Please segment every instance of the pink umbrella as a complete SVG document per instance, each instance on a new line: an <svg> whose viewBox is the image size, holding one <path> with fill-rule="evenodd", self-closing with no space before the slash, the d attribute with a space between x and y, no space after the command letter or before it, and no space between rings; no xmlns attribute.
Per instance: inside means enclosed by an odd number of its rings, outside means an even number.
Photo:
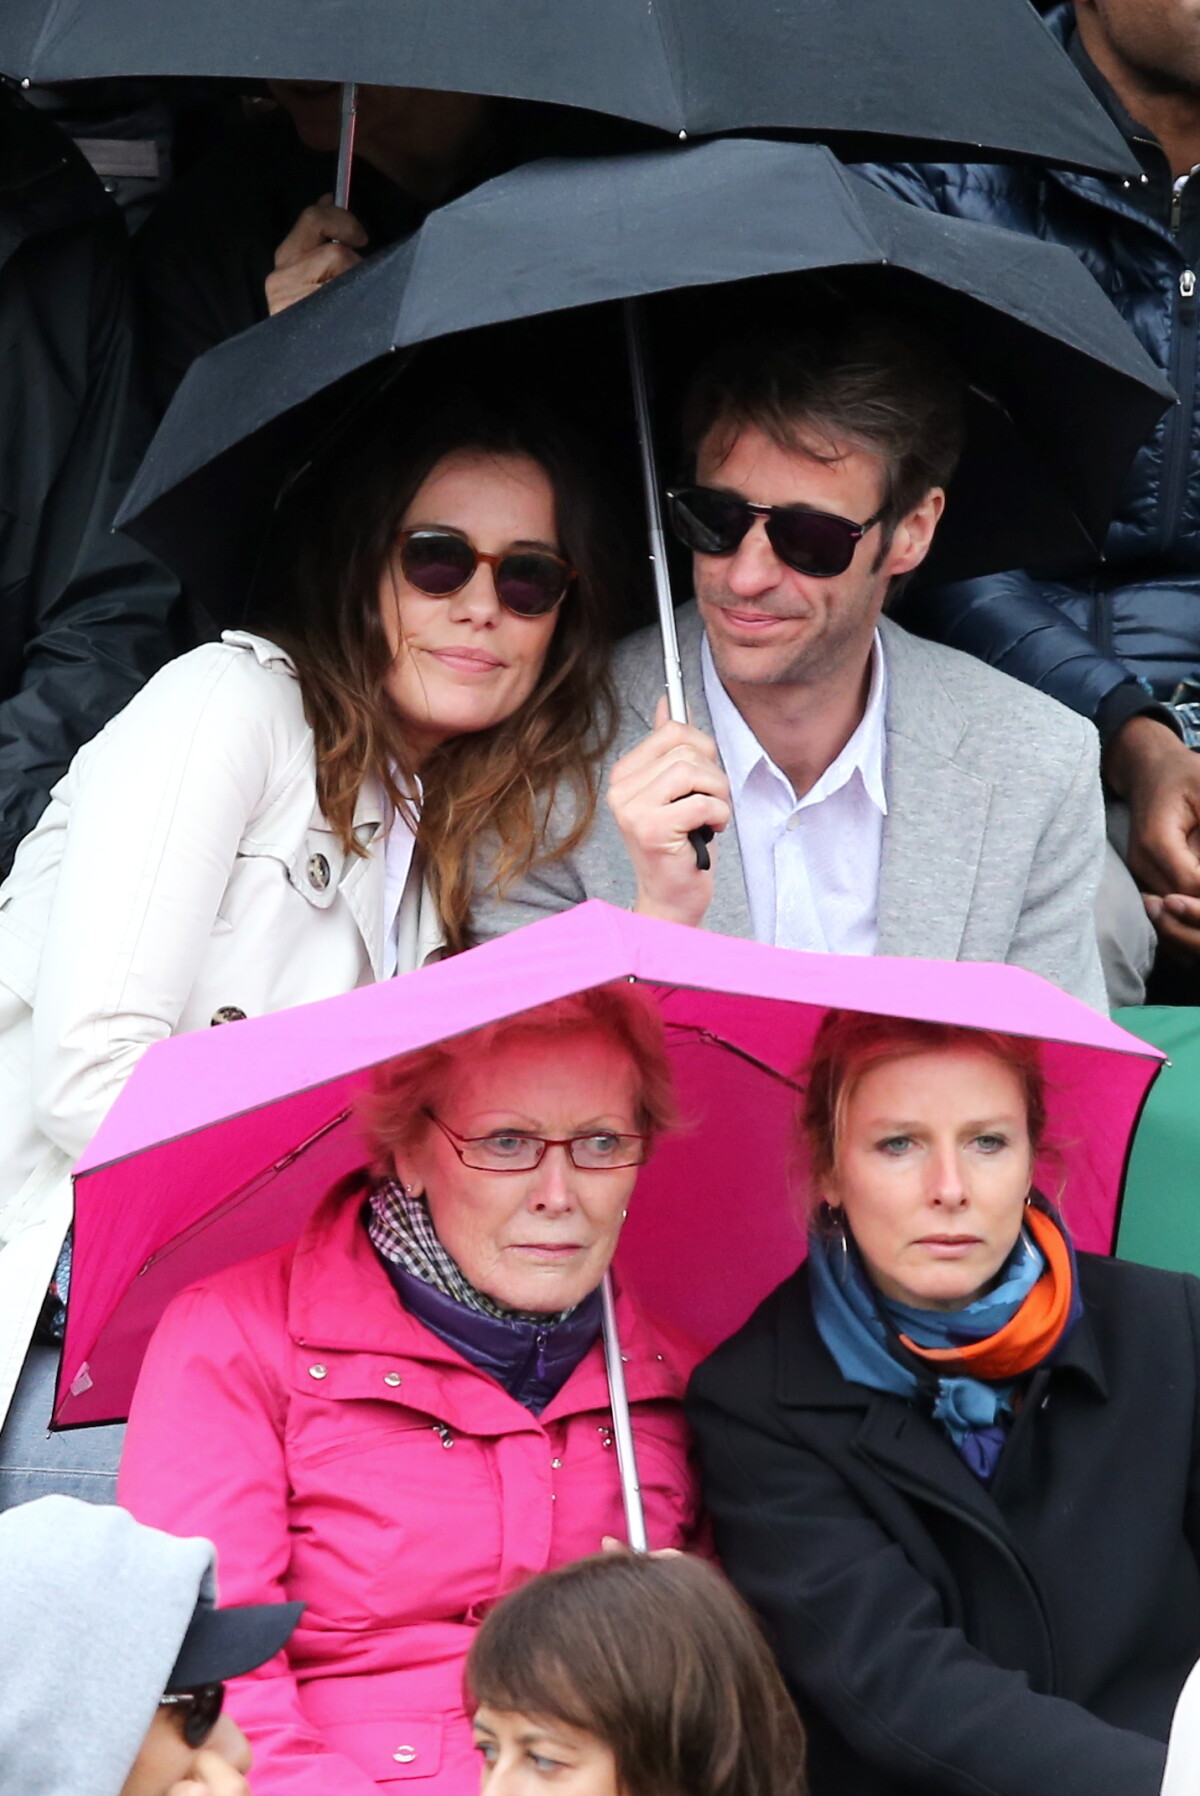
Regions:
<svg viewBox="0 0 1200 1796"><path fill-rule="evenodd" d="M197 1279L293 1240L324 1191L363 1160L351 1107L375 1065L394 1056L580 990L621 978L645 982L664 1010L687 1129L663 1145L642 1175L618 1256L619 1275L654 1312L711 1346L731 1333L804 1256L804 1230L790 1144L795 1075L828 1008L842 1007L999 1029L1044 1040L1058 1168L1044 1172L1052 1191L1066 1168L1065 1216L1080 1247L1110 1252L1130 1138L1162 1054L1032 974L1009 966L809 955L653 921L592 902L440 964L327 1001L160 1043L146 1053L77 1167L74 1270L56 1426L82 1425L125 1417L148 1338L170 1297Z"/></svg>

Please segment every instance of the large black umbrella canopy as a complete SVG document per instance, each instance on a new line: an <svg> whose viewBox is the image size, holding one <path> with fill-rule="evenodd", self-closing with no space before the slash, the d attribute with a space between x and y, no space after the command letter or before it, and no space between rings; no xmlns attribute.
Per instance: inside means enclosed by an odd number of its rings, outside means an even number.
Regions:
<svg viewBox="0 0 1200 1796"><path fill-rule="evenodd" d="M1131 176L1139 172L1123 139L1026 0L248 0L4 0L0 12L0 69L19 79L45 83L112 75L220 76L352 81L470 92L579 107L690 136L761 130L904 140L910 152L1017 157Z"/></svg>
<svg viewBox="0 0 1200 1796"><path fill-rule="evenodd" d="M913 314L932 329L971 383L967 446L936 544L938 577L962 577L1029 563L1064 564L1095 551L1130 459L1172 397L1169 387L1079 261L1067 249L912 208L858 179L819 146L726 138L690 148L591 161L533 163L493 180L432 214L414 235L304 301L203 356L188 372L133 483L118 522L176 570L194 596L223 614L247 592L280 490L352 432L355 411L386 382L403 405L403 360L394 353L519 320L539 320L549 342L562 315L582 320L597 343L627 297L648 296L651 360L663 397L675 395L705 343L724 331L748 329L760 311L794 313L816 286Z"/></svg>

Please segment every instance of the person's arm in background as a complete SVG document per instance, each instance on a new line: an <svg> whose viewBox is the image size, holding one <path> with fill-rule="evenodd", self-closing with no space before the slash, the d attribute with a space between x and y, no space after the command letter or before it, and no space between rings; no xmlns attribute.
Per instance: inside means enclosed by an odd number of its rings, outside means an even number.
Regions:
<svg viewBox="0 0 1200 1796"><path fill-rule="evenodd" d="M195 640L176 578L131 539L111 532L112 519L149 439L151 423L139 391L123 229L115 215L74 229L47 233L23 243L0 271L0 389L5 409L0 428L0 741L0 873L7 870L18 842L36 822L77 748L97 733L156 669Z"/></svg>
<svg viewBox="0 0 1200 1796"><path fill-rule="evenodd" d="M1116 658L1103 654L1061 608L1078 597L1072 588L1016 571L952 584L913 594L905 609L905 621L919 633L956 647L1049 694L1095 722L1101 738L1103 774L1108 788L1129 808L1128 866L1141 889L1153 896L1147 907L1160 937L1183 959L1200 959L1200 757L1184 743L1169 707L1156 701Z"/></svg>
<svg viewBox="0 0 1200 1796"><path fill-rule="evenodd" d="M221 1601L225 1606L290 1601L287 1582L291 1551L288 1508L288 1473L283 1441L287 1395L222 1295L201 1286L180 1294L165 1311L146 1353L130 1413L117 1498L140 1522L180 1536L199 1536L214 1541ZM230 1711L249 1736L254 1750L253 1788L257 1796L378 1796L378 1784L328 1745L304 1715L286 1649L254 1673L229 1681ZM279 1298L281 1332L284 1299Z"/></svg>

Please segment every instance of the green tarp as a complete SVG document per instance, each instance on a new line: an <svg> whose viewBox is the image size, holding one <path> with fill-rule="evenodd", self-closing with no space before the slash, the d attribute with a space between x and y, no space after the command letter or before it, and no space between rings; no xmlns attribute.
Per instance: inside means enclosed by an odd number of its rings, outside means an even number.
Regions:
<svg viewBox="0 0 1200 1796"><path fill-rule="evenodd" d="M1135 1140L1120 1218L1117 1248L1118 1256L1149 1265L1200 1274L1200 1009L1163 1006L1116 1010L1114 1020L1127 1030L1162 1049L1170 1058L1151 1088Z"/></svg>

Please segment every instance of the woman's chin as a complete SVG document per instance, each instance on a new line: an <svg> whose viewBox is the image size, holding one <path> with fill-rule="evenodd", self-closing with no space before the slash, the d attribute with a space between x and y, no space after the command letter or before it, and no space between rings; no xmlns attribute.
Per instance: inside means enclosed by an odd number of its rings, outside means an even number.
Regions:
<svg viewBox="0 0 1200 1796"><path fill-rule="evenodd" d="M532 1314L554 1315L578 1305L597 1286L598 1279L580 1276L578 1270L569 1271L542 1267L533 1269L518 1277L504 1280L489 1288L480 1287L489 1298L507 1308Z"/></svg>

